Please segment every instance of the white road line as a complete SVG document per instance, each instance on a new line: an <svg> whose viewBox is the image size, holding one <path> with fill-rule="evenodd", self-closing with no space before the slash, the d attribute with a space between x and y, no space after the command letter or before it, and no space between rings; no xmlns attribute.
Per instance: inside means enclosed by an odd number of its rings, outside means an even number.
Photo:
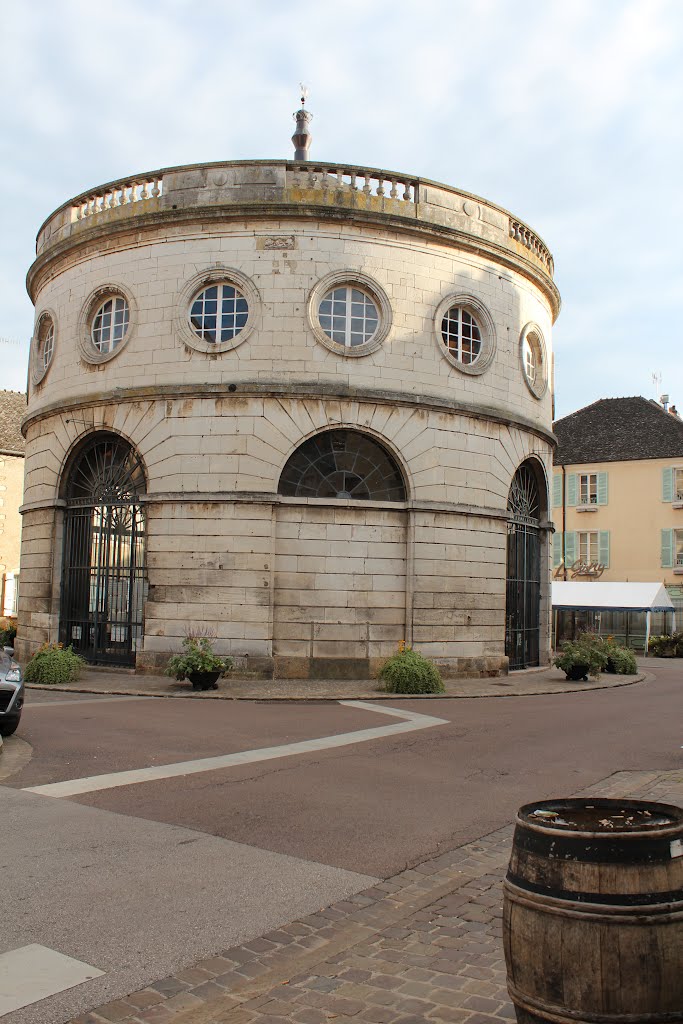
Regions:
<svg viewBox="0 0 683 1024"><path fill-rule="evenodd" d="M147 701L157 699L151 696L137 695L122 695L118 696L88 697L82 699L62 700L32 702L32 700L27 700L24 707L32 711L38 708L68 706L73 707L77 705L88 704L99 704L111 702L132 701Z"/></svg>
<svg viewBox="0 0 683 1024"><path fill-rule="evenodd" d="M19 1009L103 975L101 970L41 945L32 944L0 955L0 1015Z"/></svg>
<svg viewBox="0 0 683 1024"><path fill-rule="evenodd" d="M402 719L399 723L286 744L200 759L77 779L31 787L27 787L24 791L57 798L66 798L97 791L211 771L341 747L441 725L449 724L448 720L404 710L358 701L339 701L344 705L385 714Z"/></svg>

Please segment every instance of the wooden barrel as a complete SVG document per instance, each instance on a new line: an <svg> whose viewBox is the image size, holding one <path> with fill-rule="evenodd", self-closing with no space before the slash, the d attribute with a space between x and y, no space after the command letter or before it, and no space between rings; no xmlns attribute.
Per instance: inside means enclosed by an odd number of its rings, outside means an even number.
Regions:
<svg viewBox="0 0 683 1024"><path fill-rule="evenodd" d="M509 990L519 1024L586 1022L592 1024L683 1023L683 809L671 805L628 800L588 798L547 801L525 805L518 813L509 868L504 885L503 931Z"/></svg>

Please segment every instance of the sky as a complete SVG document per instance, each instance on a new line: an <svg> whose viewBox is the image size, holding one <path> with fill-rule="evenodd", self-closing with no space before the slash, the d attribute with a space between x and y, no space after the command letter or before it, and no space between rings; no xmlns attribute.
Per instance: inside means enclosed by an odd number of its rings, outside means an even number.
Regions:
<svg viewBox="0 0 683 1024"><path fill-rule="evenodd" d="M308 85L314 159L385 168L441 181L488 199L512 211L540 234L552 251L563 307L553 333L558 418L603 397L668 394L683 407L683 344L679 323L683 306L683 249L680 238L683 203L683 0L251 0L118 0L114 5L96 0L0 0L0 322L0 388L24 390L33 312L24 284L39 226L57 206L88 188L132 173L187 163L240 159L291 159L292 112L299 106L299 81Z"/></svg>

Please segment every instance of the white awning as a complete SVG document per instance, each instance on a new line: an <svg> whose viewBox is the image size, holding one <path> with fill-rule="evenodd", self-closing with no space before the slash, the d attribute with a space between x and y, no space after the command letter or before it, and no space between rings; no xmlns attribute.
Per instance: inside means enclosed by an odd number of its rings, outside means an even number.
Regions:
<svg viewBox="0 0 683 1024"><path fill-rule="evenodd" d="M674 607L665 587L658 583L552 581L552 609L643 611L673 611Z"/></svg>

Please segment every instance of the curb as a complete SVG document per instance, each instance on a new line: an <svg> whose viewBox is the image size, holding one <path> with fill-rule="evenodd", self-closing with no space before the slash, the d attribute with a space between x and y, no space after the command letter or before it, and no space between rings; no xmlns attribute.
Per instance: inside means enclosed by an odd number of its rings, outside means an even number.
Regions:
<svg viewBox="0 0 683 1024"><path fill-rule="evenodd" d="M196 693L191 691L175 693L165 692L157 693L142 689L124 688L95 688L84 686L77 687L26 683L24 688L52 692L75 693L108 696L132 696L165 699L218 700L260 703L287 703L318 704L348 700L376 701L421 700L491 699L517 697L534 697L579 692L589 692L633 685L644 681L651 682L655 677L645 671L634 676L620 677L613 682L591 682L580 685L565 686L560 681L557 688L545 690L521 690L493 693L396 694L389 693L320 695L316 696L298 695L276 696L236 695L211 691Z"/></svg>

